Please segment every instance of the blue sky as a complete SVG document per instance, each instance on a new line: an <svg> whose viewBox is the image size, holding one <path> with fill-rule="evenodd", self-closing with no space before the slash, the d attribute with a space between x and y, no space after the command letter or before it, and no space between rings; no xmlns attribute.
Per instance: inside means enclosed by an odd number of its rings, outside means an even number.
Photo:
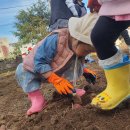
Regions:
<svg viewBox="0 0 130 130"><path fill-rule="evenodd" d="M11 33L17 29L15 27L14 29L14 24L16 21L15 16L18 14L19 10L24 9L26 10L28 7L32 5L32 4L37 2L37 0L0 0L0 38L3 37L9 38L8 39L10 43L17 42L18 39ZM87 0L83 0L83 1L86 5L87 1Z"/></svg>

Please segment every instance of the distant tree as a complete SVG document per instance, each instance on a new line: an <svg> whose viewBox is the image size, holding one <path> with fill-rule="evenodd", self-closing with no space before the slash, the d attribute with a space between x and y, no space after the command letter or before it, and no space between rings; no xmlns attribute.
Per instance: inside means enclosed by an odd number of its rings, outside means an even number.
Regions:
<svg viewBox="0 0 130 130"><path fill-rule="evenodd" d="M13 54L16 56L17 56L21 55L20 46L21 45L17 44L14 46L14 50Z"/></svg>
<svg viewBox="0 0 130 130"><path fill-rule="evenodd" d="M15 26L17 30L16 32L13 32L15 36L17 36L18 37L20 41L18 41L22 44L32 43L34 44L38 41L40 40L47 35L48 31L48 29L50 13L48 6L48 2L46 0L42 1L43 0L38 0L38 2L37 3L32 5L31 7L26 10L28 11L23 10L22 9L16 17L17 21L15 24Z"/></svg>
<svg viewBox="0 0 130 130"><path fill-rule="evenodd" d="M13 48L13 52L10 52L9 55L9 59L14 59L18 56L21 56L21 50L20 49L22 45L19 43L15 43L13 46L14 50Z"/></svg>

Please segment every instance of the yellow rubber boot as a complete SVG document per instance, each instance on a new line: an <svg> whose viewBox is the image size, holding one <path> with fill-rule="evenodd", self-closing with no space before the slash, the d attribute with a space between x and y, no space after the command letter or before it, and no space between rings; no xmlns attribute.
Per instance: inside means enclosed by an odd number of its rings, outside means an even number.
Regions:
<svg viewBox="0 0 130 130"><path fill-rule="evenodd" d="M126 62L128 63L123 63L123 64L115 68L107 70L105 70L105 73L107 81L107 86L105 90L99 94L93 99L91 104L100 108L104 110L109 110L114 108L120 104L123 100L127 99L130 95L130 62Z"/></svg>

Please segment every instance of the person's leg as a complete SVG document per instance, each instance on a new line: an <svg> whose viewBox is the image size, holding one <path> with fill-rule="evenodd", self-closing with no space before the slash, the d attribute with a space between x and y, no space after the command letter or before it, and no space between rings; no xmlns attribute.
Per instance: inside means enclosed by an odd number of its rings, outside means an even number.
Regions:
<svg viewBox="0 0 130 130"><path fill-rule="evenodd" d="M31 107L28 109L27 114L28 115L30 115L34 113L42 111L42 109L46 106L46 102L44 97L40 91L39 89L41 84L41 82L37 76L32 73L28 71L24 70L22 62L21 64L19 64L16 70L16 79L20 87L22 87L23 91L28 94L28 98L30 99L31 103Z"/></svg>
<svg viewBox="0 0 130 130"><path fill-rule="evenodd" d="M118 51L114 45L115 40L117 39L121 32L125 29L130 25L130 21L122 22L115 22L113 19L105 17L100 17L92 32L92 41L96 49L99 59L99 65L102 66L105 72L106 77L107 81L107 85L106 89L95 97L92 101L92 105L94 105L99 107L102 109L107 110L115 108L117 106L125 99L129 96L130 96L130 84L129 80L130 74L130 63L129 59L124 56L119 50Z"/></svg>
<svg viewBox="0 0 130 130"><path fill-rule="evenodd" d="M30 115L34 113L40 112L45 108L47 103L44 97L40 91L39 88L38 90L31 92L28 93L28 98L30 99L31 103L31 107L28 109L27 114L28 115Z"/></svg>
<svg viewBox="0 0 130 130"><path fill-rule="evenodd" d="M107 85L104 91L98 94L92 101L92 105L97 106L102 109L107 110L113 109L114 108L119 105L119 104L130 96L130 83L129 79L130 75L130 60L126 60L128 61L125 61L121 63L119 63L110 67L104 68L104 70L107 82Z"/></svg>
<svg viewBox="0 0 130 130"><path fill-rule="evenodd" d="M110 17L101 16L98 20L93 29L91 35L91 39L94 46L96 50L97 54L99 58L99 59L103 60L111 57L117 53L117 49L114 44L117 39L122 31L124 30L130 26L130 21L118 21L118 22L113 19L109 18Z"/></svg>
<svg viewBox="0 0 130 130"><path fill-rule="evenodd" d="M124 30L121 34L121 35L123 38L125 42L129 47L130 45L130 33L129 35L128 30Z"/></svg>
<svg viewBox="0 0 130 130"><path fill-rule="evenodd" d="M129 30L124 30L121 34L121 35L124 39L125 42L128 46L129 54L130 52L130 35L128 31Z"/></svg>

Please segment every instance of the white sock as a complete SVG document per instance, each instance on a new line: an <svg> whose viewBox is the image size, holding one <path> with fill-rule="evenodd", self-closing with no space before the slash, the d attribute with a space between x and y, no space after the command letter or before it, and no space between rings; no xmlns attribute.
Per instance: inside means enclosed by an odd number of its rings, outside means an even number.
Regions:
<svg viewBox="0 0 130 130"><path fill-rule="evenodd" d="M107 59L103 60L99 60L99 65L104 68L113 66L121 62L123 62L123 55L121 51L119 49L116 54L113 56Z"/></svg>

